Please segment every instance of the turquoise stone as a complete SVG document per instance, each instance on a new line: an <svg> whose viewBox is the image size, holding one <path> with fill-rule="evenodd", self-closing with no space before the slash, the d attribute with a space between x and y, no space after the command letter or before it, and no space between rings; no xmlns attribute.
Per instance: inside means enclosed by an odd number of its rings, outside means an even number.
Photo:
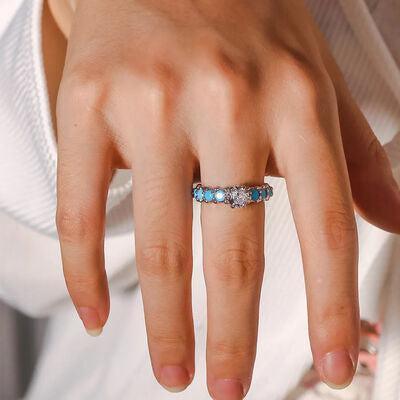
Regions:
<svg viewBox="0 0 400 400"><path fill-rule="evenodd" d="M204 192L202 188L198 188L194 190L194 196L197 201L202 201L204 197Z"/></svg>
<svg viewBox="0 0 400 400"><path fill-rule="evenodd" d="M220 189L215 192L214 196L217 202L224 202L225 198L225 194L224 190Z"/></svg>
<svg viewBox="0 0 400 400"><path fill-rule="evenodd" d="M211 202L213 200L214 196L214 194L212 190L209 189L204 192L204 198L207 202Z"/></svg>
<svg viewBox="0 0 400 400"><path fill-rule="evenodd" d="M270 197L273 196L273 190L271 186L269 189L269 195Z"/></svg>
<svg viewBox="0 0 400 400"><path fill-rule="evenodd" d="M251 198L252 201L257 201L259 199L260 195L260 194L259 190L258 190L254 188L252 189L251 190L251 194L250 192Z"/></svg>
<svg viewBox="0 0 400 400"><path fill-rule="evenodd" d="M262 199L266 200L265 199L269 196L268 195L267 189L262 189L261 192Z"/></svg>

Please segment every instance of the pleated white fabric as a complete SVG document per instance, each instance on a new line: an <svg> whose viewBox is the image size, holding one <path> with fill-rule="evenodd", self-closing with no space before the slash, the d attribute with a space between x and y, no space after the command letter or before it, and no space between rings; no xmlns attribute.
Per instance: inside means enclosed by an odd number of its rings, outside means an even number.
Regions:
<svg viewBox="0 0 400 400"><path fill-rule="evenodd" d="M378 360L378 369L376 374L372 400L386 399L391 400L400 400L400 269L398 263L400 252L400 244L398 240L393 255L393 266L387 275L387 295L383 320L383 327ZM362 45L371 62L384 80L400 105L400 70L374 22L366 4L361 0L355 0L351 2L344 0L340 0L342 8L355 34ZM400 145L400 133L393 140L392 147L388 154L391 158L393 168L399 170L400 158L400 153L398 149ZM400 36L397 41L400 43ZM396 146L397 151L393 151Z"/></svg>
<svg viewBox="0 0 400 400"><path fill-rule="evenodd" d="M10 24L0 38L1 55L0 60L0 112L2 127L1 148L8 150L1 153L0 164L2 171L13 171L13 173L4 173L0 187L0 209L22 223L44 234L56 236L56 229L54 220L56 203L56 167L57 159L55 138L50 116L42 56L41 43L41 24L42 0L30 0L21 2ZM131 202L127 201L124 207L114 210L115 206L121 203L127 196L131 189L131 180L126 172L120 171L113 180L107 201L108 219L108 233L112 234L129 231L132 227L131 217Z"/></svg>
<svg viewBox="0 0 400 400"><path fill-rule="evenodd" d="M49 315L51 319L45 346L26 400L113 399L170 399L171 395L159 387L154 381L147 352L141 299L135 271L132 228L131 185L129 175L120 171L112 183L107 208L106 262L112 296L112 310L109 323L100 339L87 338L68 298L63 281L54 220L56 199L55 195L56 147L50 116L42 62L40 25L42 0L22 0L12 3L7 0L0 0L0 11L6 10L8 17L0 21L0 89L0 297L31 315ZM283 179L271 178L275 196L267 205L266 222L266 256L267 264L261 300L259 343L252 388L247 398L251 400L282 400L311 364L311 355L308 341L306 307L300 250ZM400 105L395 82L396 74L380 66L379 61L387 57L388 49L375 36L380 34L373 21L373 8L379 1L360 2L320 0L306 0L326 37L354 96L392 160L394 170L397 175L400 155ZM386 309L382 348L374 400L400 400L395 371L398 365L392 351L399 353L399 325L393 314L398 306L399 285L394 270L400 271L398 252L399 238L375 228L357 216L360 246L360 291L361 313L364 318L374 321L380 319L382 306ZM202 269L199 207L195 203L193 301L196 335L197 370L194 382L185 393L174 395L176 399L208 399L205 387L205 359L206 305ZM381 295L384 291L388 294L385 303Z"/></svg>
<svg viewBox="0 0 400 400"><path fill-rule="evenodd" d="M385 304L385 311L383 317L383 327L378 362L378 368L375 380L373 395L373 400L396 400L400 399L400 269L398 264L389 271L387 285L387 296ZM383 40L373 20L365 3L361 0L355 0L351 2L340 0L344 12L355 34L358 38L372 63L385 81L400 105L400 70L393 57ZM398 169L400 161L399 153L392 150L388 153L391 158L393 166ZM400 246L398 242L392 258L400 260ZM400 148L399 133L393 141L393 147Z"/></svg>
<svg viewBox="0 0 400 400"><path fill-rule="evenodd" d="M388 294L386 299L385 310L383 318L383 332L380 340L378 362L378 367L373 394L373 400L396 400L400 399L400 289L400 269L398 265L396 269L394 267L387 285ZM400 247L398 244L396 250L393 256L397 261L400 259Z"/></svg>

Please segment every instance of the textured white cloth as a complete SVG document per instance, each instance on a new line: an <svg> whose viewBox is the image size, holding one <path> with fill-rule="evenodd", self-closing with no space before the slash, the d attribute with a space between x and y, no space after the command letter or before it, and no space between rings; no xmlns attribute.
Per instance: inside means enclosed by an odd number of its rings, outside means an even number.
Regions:
<svg viewBox="0 0 400 400"><path fill-rule="evenodd" d="M172 395L160 388L153 378L146 343L142 304L135 271L129 177L121 171L114 179L109 193L107 211L106 263L111 293L111 315L102 337L95 339L87 337L68 298L64 283L54 221L55 195L56 148L49 111L42 61L40 33L42 0L0 1L0 297L29 314L51 316L45 347L26 400L127 399L208 399L205 383L205 341L206 323L205 292L202 271L199 207L195 203L193 246L194 250L193 302L196 336L196 375L193 383L184 393ZM275 196L268 204L266 216L266 270L260 306L259 344L252 386L247 398L251 400L282 400L312 362L308 338L304 284L299 246L290 209L284 179L271 178ZM395 52L387 47L373 19L383 1L355 1L307 0L310 7L327 38L352 92L381 142L385 144L394 166L399 164L400 144L400 107L398 70L378 62L392 56ZM377 321L382 305L398 304L399 272L399 238L378 229L357 217L360 247L361 316ZM385 370L395 367L397 360L382 361L383 373L378 372L375 400L400 400L400 391L396 389L396 376L392 380L391 392L383 397ZM386 313L390 334L386 344L390 349L400 335L399 318L395 319ZM382 291L390 276L390 286L385 304L380 301Z"/></svg>

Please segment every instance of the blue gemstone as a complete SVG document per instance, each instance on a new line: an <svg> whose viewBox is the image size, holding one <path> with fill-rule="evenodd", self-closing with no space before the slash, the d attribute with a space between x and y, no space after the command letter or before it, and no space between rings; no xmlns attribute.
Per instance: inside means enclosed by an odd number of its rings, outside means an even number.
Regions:
<svg viewBox="0 0 400 400"><path fill-rule="evenodd" d="M202 188L196 188L194 191L194 196L197 201L202 201L204 197L204 192Z"/></svg>
<svg viewBox="0 0 400 400"><path fill-rule="evenodd" d="M257 201L259 199L260 195L260 194L259 190L258 190L254 188L253 189L252 188L250 193L251 197L252 202L253 201Z"/></svg>
<svg viewBox="0 0 400 400"><path fill-rule="evenodd" d="M268 196L268 193L266 189L262 189L261 192L261 196L264 201Z"/></svg>
<svg viewBox="0 0 400 400"><path fill-rule="evenodd" d="M225 194L224 190L220 189L215 192L215 195L214 195L217 202L223 202L225 199Z"/></svg>
<svg viewBox="0 0 400 400"><path fill-rule="evenodd" d="M211 202L213 200L214 196L214 194L212 190L209 189L204 192L204 198L207 202Z"/></svg>

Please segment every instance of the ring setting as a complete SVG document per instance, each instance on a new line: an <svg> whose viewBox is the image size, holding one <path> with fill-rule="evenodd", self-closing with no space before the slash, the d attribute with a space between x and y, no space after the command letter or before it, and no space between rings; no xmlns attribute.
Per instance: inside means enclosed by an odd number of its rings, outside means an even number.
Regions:
<svg viewBox="0 0 400 400"><path fill-rule="evenodd" d="M252 203L258 203L264 201L268 201L273 195L273 188L268 184L266 183L260 186L244 186L246 185L223 187L212 187L204 186L201 184L197 184L192 190L192 197L198 202L203 203L226 204L230 205L233 208L242 208Z"/></svg>

